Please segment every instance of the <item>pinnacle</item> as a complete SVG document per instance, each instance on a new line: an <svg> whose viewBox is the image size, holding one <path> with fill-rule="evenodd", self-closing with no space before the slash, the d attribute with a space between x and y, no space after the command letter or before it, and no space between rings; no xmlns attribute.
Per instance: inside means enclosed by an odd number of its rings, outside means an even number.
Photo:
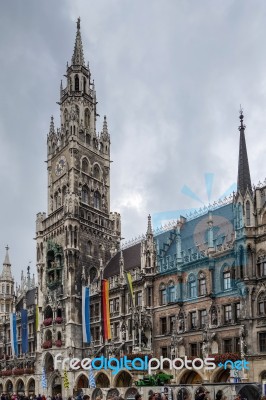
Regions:
<svg viewBox="0 0 266 400"><path fill-rule="evenodd" d="M72 65L80 65L85 66L85 64L83 52L83 48L81 36L80 27L80 18L78 18L77 23L77 30L75 42L74 50L72 58Z"/></svg>

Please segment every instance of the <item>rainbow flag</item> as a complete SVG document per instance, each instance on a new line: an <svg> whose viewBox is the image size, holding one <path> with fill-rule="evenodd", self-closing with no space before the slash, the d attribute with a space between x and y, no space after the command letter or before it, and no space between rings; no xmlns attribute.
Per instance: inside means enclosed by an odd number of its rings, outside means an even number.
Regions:
<svg viewBox="0 0 266 400"><path fill-rule="evenodd" d="M101 298L102 318L102 324L103 340L107 340L111 339L111 335L110 316L109 295L109 284L108 280L104 279L103 279L101 283Z"/></svg>
<svg viewBox="0 0 266 400"><path fill-rule="evenodd" d="M130 272L126 272L128 273L125 273L125 275L128 287L132 302L133 308L135 305L134 295L133 293L132 276Z"/></svg>

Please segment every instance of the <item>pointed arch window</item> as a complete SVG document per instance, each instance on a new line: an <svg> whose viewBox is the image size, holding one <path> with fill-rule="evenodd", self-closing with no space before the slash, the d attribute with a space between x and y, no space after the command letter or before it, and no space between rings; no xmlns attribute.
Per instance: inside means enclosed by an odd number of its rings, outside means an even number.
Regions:
<svg viewBox="0 0 266 400"><path fill-rule="evenodd" d="M247 201L246 204L246 225L249 226L250 226L251 221L250 218L251 220L250 215L250 201Z"/></svg>
<svg viewBox="0 0 266 400"><path fill-rule="evenodd" d="M98 165L95 165L94 168L94 176L96 179L100 179L100 170Z"/></svg>
<svg viewBox="0 0 266 400"><path fill-rule="evenodd" d="M83 81L83 90L85 94L86 92L86 78L84 78Z"/></svg>
<svg viewBox="0 0 266 400"><path fill-rule="evenodd" d="M100 194L97 190L94 194L94 207L98 209L102 208L101 207L101 201Z"/></svg>
<svg viewBox="0 0 266 400"><path fill-rule="evenodd" d="M82 171L86 173L88 173L89 167L89 166L88 162L86 158L83 158L82 163Z"/></svg>
<svg viewBox="0 0 266 400"><path fill-rule="evenodd" d="M241 228L242 226L242 207L241 203L238 203L237 208L237 224L238 228Z"/></svg>
<svg viewBox="0 0 266 400"><path fill-rule="evenodd" d="M75 75L75 91L79 91L79 79L78 75Z"/></svg>
<svg viewBox="0 0 266 400"><path fill-rule="evenodd" d="M196 281L195 275L191 274L188 279L188 297L191 298L195 298L197 296L197 292Z"/></svg>
<svg viewBox="0 0 266 400"><path fill-rule="evenodd" d="M92 283L95 279L97 276L97 271L95 267L92 267L90 270L89 275L90 279L90 283Z"/></svg>
<svg viewBox="0 0 266 400"><path fill-rule="evenodd" d="M85 127L88 128L89 128L90 124L90 113L88 108L86 108L85 111L84 115Z"/></svg>
<svg viewBox="0 0 266 400"><path fill-rule="evenodd" d="M88 241L87 249L88 253L88 255L92 255L92 251L93 253L92 248L92 242L90 241Z"/></svg>
<svg viewBox="0 0 266 400"><path fill-rule="evenodd" d="M87 205L89 201L88 189L87 187L83 187L82 190L82 202L86 203Z"/></svg>
<svg viewBox="0 0 266 400"><path fill-rule="evenodd" d="M223 272L223 290L227 290L231 289L231 274L229 269L227 267Z"/></svg>

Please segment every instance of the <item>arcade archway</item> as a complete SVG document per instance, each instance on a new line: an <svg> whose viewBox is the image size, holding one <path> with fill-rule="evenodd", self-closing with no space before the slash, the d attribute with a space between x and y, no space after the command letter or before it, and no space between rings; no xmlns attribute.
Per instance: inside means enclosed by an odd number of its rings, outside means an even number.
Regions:
<svg viewBox="0 0 266 400"><path fill-rule="evenodd" d="M23 380L22 379L18 379L18 381L16 383L16 393L21 396L24 396L25 394L25 385Z"/></svg>
<svg viewBox="0 0 266 400"><path fill-rule="evenodd" d="M228 369L222 369L218 370L213 379L214 384L215 383L219 383L228 382L228 380L230 377L230 369L226 368Z"/></svg>
<svg viewBox="0 0 266 400"><path fill-rule="evenodd" d="M77 378L77 382L76 386L78 391L79 391L84 388L88 388L88 377L87 377L83 374L81 375Z"/></svg>
<svg viewBox="0 0 266 400"><path fill-rule="evenodd" d="M101 372L96 378L96 387L103 388L108 388L110 385L110 381L107 375Z"/></svg>
<svg viewBox="0 0 266 400"><path fill-rule="evenodd" d="M135 399L135 396L138 392L139 391L135 388L129 388L125 393L125 400L130 400Z"/></svg>
<svg viewBox="0 0 266 400"><path fill-rule="evenodd" d="M259 400L260 398L259 389L252 385L247 385L243 387L242 387L240 391L237 393L241 395L241 398L248 400Z"/></svg>
<svg viewBox="0 0 266 400"><path fill-rule="evenodd" d="M8 394L12 394L13 390L13 384L11 380L7 380L6 385L6 391Z"/></svg>
<svg viewBox="0 0 266 400"><path fill-rule="evenodd" d="M198 372L194 371L186 371L182 377L181 376L180 382L181 386L183 384L200 384L204 381L203 380L201 376Z"/></svg>
<svg viewBox="0 0 266 400"><path fill-rule="evenodd" d="M96 400L97 396L98 397L102 398L103 396L102 390L99 388L97 388L93 391L92 396L92 400Z"/></svg>
<svg viewBox="0 0 266 400"><path fill-rule="evenodd" d="M62 389L61 378L59 375L57 375L52 379L52 383L51 387L52 391L52 395L55 396L62 393Z"/></svg>
<svg viewBox="0 0 266 400"><path fill-rule="evenodd" d="M178 391L177 396L177 400L189 400L191 396L190 395L189 391L186 388L182 388Z"/></svg>
<svg viewBox="0 0 266 400"><path fill-rule="evenodd" d="M119 392L118 389L114 388L110 389L107 393L107 398L111 398L117 396L119 396Z"/></svg>
<svg viewBox="0 0 266 400"><path fill-rule="evenodd" d="M130 387L132 384L132 376L126 371L120 371L120 372L117 376L116 380L115 381L115 385L113 386L120 387Z"/></svg>
<svg viewBox="0 0 266 400"><path fill-rule="evenodd" d="M36 394L35 393L35 381L32 377L28 382L27 385L27 389L29 396L32 395Z"/></svg>

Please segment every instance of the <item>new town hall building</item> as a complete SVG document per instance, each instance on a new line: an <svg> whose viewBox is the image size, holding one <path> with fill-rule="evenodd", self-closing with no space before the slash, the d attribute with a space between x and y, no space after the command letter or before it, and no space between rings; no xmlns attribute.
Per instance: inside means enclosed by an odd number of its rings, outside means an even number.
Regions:
<svg viewBox="0 0 266 400"><path fill-rule="evenodd" d="M79 19L72 62L67 66L65 87L61 84L60 108L61 126L56 129L52 118L47 139L48 213L37 213L36 228L37 266L37 285L28 272L20 287L15 290L7 248L0 283L0 392L39 393L62 393L66 395L88 387L88 371L67 371L71 389L63 388L63 371L54 368L54 357L59 352L65 357L110 356L119 357L125 354L144 354L172 358L214 355L218 363L223 357L230 359L248 359L251 368L239 374L243 382L262 382L266 377L266 186L253 187L251 183L245 137L244 115L240 113L240 138L237 192L230 197L198 212L190 218L180 217L176 223L161 231L153 232L150 215L147 222L147 233L138 241L121 249L121 223L119 214L110 212L110 136L105 116L100 134L96 130L97 104L96 93L89 66L85 65L81 36ZM141 377L138 372L122 370L117 376L103 370L95 373L96 387L93 397L103 388L121 389L127 398L135 392L133 382ZM172 383L199 385L208 382L226 382L230 377L230 370L217 367L214 371L184 370L174 372ZM101 314L101 279L108 279L110 287L110 300L111 340L103 342ZM84 345L82 339L81 286L90 286L91 345ZM27 307L29 314L29 354L21 354L20 337L20 309ZM14 309L17 314L19 356L11 356L9 314ZM124 272L130 272L133 282L134 301L132 302ZM42 389L43 368L45 369L48 388ZM40 325L36 325L36 304L38 309Z"/></svg>

